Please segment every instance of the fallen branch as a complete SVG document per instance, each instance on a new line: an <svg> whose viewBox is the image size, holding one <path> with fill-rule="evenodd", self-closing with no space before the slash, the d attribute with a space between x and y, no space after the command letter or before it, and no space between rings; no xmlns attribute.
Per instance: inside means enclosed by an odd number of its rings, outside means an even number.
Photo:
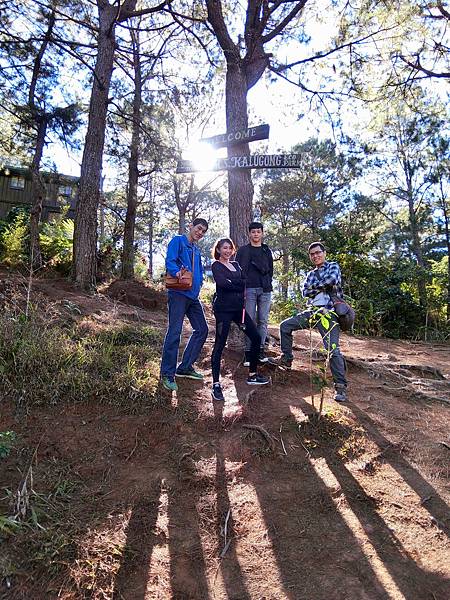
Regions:
<svg viewBox="0 0 450 600"><path fill-rule="evenodd" d="M308 458L310 458L311 454L307 448L306 448L302 442L300 442L307 455Z"/></svg>
<svg viewBox="0 0 450 600"><path fill-rule="evenodd" d="M446 443L448 442L442 441L440 442L439 443L448 449L450 449L450 444Z"/></svg>
<svg viewBox="0 0 450 600"><path fill-rule="evenodd" d="M178 465L180 465L182 461L190 456L195 453L195 448L189 451L184 453L180 458L178 462Z"/></svg>
<svg viewBox="0 0 450 600"><path fill-rule="evenodd" d="M274 450L274 445L273 440L269 433L261 426L248 424L244 424L243 427L244 428L256 431L264 438L272 450Z"/></svg>
<svg viewBox="0 0 450 600"><path fill-rule="evenodd" d="M256 393L257 389L256 387L246 394L244 401L245 404L247 404L252 395Z"/></svg>
<svg viewBox="0 0 450 600"><path fill-rule="evenodd" d="M229 508L226 515L223 529L222 529L224 540L224 547L221 552L220 557L220 559L224 557L230 545L231 541L231 539L227 541L227 535L228 523L231 513L231 508Z"/></svg>
<svg viewBox="0 0 450 600"><path fill-rule="evenodd" d="M282 430L282 424L280 424L280 430L279 428L280 435L280 439L283 451L286 456L287 454L287 453L283 439L281 434Z"/></svg>
<svg viewBox="0 0 450 600"><path fill-rule="evenodd" d="M126 462L131 458L135 451L137 447L138 443L138 430L136 430L135 437L135 442L134 446L129 455L125 458L125 462Z"/></svg>
<svg viewBox="0 0 450 600"><path fill-rule="evenodd" d="M225 555L228 550L231 543L231 540L228 540L228 541L224 547L220 554L220 558L222 559Z"/></svg>

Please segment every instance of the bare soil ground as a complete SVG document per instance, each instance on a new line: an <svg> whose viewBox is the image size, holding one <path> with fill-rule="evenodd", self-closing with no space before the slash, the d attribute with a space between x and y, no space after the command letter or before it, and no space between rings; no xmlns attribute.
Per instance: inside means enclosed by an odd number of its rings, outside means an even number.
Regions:
<svg viewBox="0 0 450 600"><path fill-rule="evenodd" d="M206 377L205 385L182 379L177 395L160 394L154 403L127 411L86 401L58 407L39 407L23 412L7 398L2 397L0 431L15 430L21 446L0 462L0 489L17 491L26 474L27 458L32 455L34 493L46 498L48 513L60 519L60 533L47 540L40 531L41 548L28 559L26 571L13 538L6 536L0 549L1 599L226 600L447 600L450 596L449 428L450 354L449 346L343 336L342 349L348 360L350 386L349 403L337 405L326 388L323 414L318 420L319 393L312 399L309 370L309 332L297 332L294 371L265 370L272 375L272 385L249 389L239 353L227 349L222 367L226 403L211 403L209 360L213 336L209 336L199 366ZM165 330L164 296L152 290L114 286L94 297L81 294L64 280L38 281L34 287L56 305L76 304L74 319L94 319L98 327L112 321L148 323ZM58 479L58 491L49 496L45 485L53 477ZM17 559L17 569L4 567Z"/></svg>

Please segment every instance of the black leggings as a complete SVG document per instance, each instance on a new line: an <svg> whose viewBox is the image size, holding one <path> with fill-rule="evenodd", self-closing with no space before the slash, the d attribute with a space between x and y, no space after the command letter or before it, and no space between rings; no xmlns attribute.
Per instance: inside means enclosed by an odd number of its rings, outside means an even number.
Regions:
<svg viewBox="0 0 450 600"><path fill-rule="evenodd" d="M215 312L216 324L216 328L215 341L212 353L211 360L213 382L218 382L220 375L220 364L222 353L226 343L230 328L231 322L234 322L241 327L242 311L237 311L228 313L222 312ZM245 333L251 342L251 348L249 354L250 363L249 370L250 373L256 373L261 342L261 338L252 319L245 312Z"/></svg>

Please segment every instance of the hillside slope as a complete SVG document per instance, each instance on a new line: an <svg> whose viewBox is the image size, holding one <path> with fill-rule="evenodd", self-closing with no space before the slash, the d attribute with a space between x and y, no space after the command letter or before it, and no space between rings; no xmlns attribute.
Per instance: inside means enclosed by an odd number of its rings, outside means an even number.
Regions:
<svg viewBox="0 0 450 600"><path fill-rule="evenodd" d="M20 349L7 349L8 331L2 336L2 392L0 432L13 431L16 437L9 452L0 459L1 514L0 597L9 599L246 600L447 600L450 587L449 434L450 350L448 346L343 336L343 351L348 360L350 387L348 404L337 405L326 388L322 415L318 419L319 393L311 398L309 332L297 332L293 372L265 369L272 377L272 385L249 390L238 352L226 350L222 369L226 403L212 403L209 391L212 336L208 338L199 366L207 378L204 385L183 380L178 393L170 396L158 387L158 356L165 325L164 294L135 284L115 284L96 297L81 294L64 280L33 282L33 304L48 315L45 332L58 328L74 346L47 384L48 398L38 389L42 382L38 361L26 380L34 389L14 387L10 368L20 362ZM17 277L2 273L0 285L2 303L10 321L22 311L26 293ZM80 378L87 391L77 397L75 384L58 383L64 372L76 368L93 378L106 375L102 391ZM88 362L98 352L97 366Z"/></svg>

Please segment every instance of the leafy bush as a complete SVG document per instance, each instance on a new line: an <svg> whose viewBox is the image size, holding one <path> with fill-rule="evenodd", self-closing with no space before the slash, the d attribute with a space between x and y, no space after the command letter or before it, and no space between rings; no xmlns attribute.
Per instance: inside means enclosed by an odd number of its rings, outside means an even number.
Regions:
<svg viewBox="0 0 450 600"><path fill-rule="evenodd" d="M54 268L58 271L64 274L69 274L72 260L73 247L74 221L63 217L51 223L43 223L40 234L40 243L42 255L46 265Z"/></svg>
<svg viewBox="0 0 450 600"><path fill-rule="evenodd" d="M273 323L279 323L284 320L297 314L299 311L298 307L301 300L293 297L286 299L281 295L274 294L272 302L270 316L270 321Z"/></svg>
<svg viewBox="0 0 450 600"><path fill-rule="evenodd" d="M0 458L8 457L10 453L16 439L16 434L12 431L4 431L0 433Z"/></svg>
<svg viewBox="0 0 450 600"><path fill-rule="evenodd" d="M215 284L213 280L206 278L200 291L200 300L206 305L212 307L213 298L216 288Z"/></svg>
<svg viewBox="0 0 450 600"><path fill-rule="evenodd" d="M5 224L0 234L0 259L2 263L12 268L18 268L27 262L27 245L29 236L28 227L28 216L23 212L19 212L12 222Z"/></svg>
<svg viewBox="0 0 450 600"><path fill-rule="evenodd" d="M148 269L147 262L145 256L141 253L137 252L135 257L134 270L134 275L136 279L144 281L148 280Z"/></svg>
<svg viewBox="0 0 450 600"><path fill-rule="evenodd" d="M105 239L101 244L100 248L97 254L97 277L98 281L106 280L119 275L120 273L121 250L117 246L117 242L113 239Z"/></svg>

